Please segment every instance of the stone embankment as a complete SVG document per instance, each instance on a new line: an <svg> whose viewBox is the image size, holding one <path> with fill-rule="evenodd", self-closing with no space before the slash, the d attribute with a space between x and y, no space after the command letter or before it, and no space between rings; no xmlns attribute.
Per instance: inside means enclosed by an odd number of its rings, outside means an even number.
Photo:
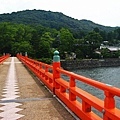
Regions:
<svg viewBox="0 0 120 120"><path fill-rule="evenodd" d="M112 66L116 67L114 66L120 66L120 59L86 59L82 60L65 60L67 61L62 60L61 62L61 66L65 69L69 70L74 69L84 69L89 68L104 67L114 67Z"/></svg>

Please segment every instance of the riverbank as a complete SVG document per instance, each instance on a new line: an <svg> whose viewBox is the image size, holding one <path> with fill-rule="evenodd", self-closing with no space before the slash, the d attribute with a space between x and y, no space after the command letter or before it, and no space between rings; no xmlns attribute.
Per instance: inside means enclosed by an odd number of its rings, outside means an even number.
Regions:
<svg viewBox="0 0 120 120"><path fill-rule="evenodd" d="M120 59L118 58L119 59L113 58L109 59L90 59L76 60L61 60L61 65L64 69L68 70L75 69L83 69L90 68L105 67L120 66Z"/></svg>

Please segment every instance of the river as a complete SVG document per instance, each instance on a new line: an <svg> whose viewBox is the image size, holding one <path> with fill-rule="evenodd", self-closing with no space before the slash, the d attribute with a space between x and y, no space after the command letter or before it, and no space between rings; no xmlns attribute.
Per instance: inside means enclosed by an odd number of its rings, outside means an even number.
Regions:
<svg viewBox="0 0 120 120"><path fill-rule="evenodd" d="M91 78L98 81L103 82L103 83L112 85L116 87L120 88L120 67L101 67L103 68L98 68L84 69L77 70L71 71L80 75L81 75Z"/></svg>
<svg viewBox="0 0 120 120"><path fill-rule="evenodd" d="M85 76L89 78L91 78L100 82L114 86L118 88L120 88L120 67L100 67L102 68L97 68L85 69L81 69L73 70L72 72L76 73L80 75ZM104 95L103 91L100 90L93 87L89 86L88 85L81 82L77 81L77 86L94 95L103 100L104 99ZM116 107L120 109L120 97L116 97L115 95L116 103Z"/></svg>

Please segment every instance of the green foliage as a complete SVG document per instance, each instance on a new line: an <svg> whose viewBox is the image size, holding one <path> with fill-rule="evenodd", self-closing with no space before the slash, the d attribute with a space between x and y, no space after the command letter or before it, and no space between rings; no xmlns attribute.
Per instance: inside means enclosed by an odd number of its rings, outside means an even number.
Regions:
<svg viewBox="0 0 120 120"><path fill-rule="evenodd" d="M116 52L112 52L110 51L106 48L105 48L101 50L101 54L103 58L119 58L120 56L120 50Z"/></svg>
<svg viewBox="0 0 120 120"><path fill-rule="evenodd" d="M73 50L74 45L73 47L74 43L74 38L72 34L68 29L62 28L60 31L60 35L59 33L60 39L60 44L58 48L61 52L61 53L64 57L64 52L71 53Z"/></svg>
<svg viewBox="0 0 120 120"><path fill-rule="evenodd" d="M25 54L25 52L28 52L30 56L31 55L32 55L33 50L32 47L28 41L23 41L21 42L17 43L19 42L17 42L12 45L12 54L13 52L16 56L17 53L21 53Z"/></svg>
<svg viewBox="0 0 120 120"><path fill-rule="evenodd" d="M36 59L39 61L43 62L47 64L51 64L52 63L52 59L50 58L42 58L40 59Z"/></svg>
<svg viewBox="0 0 120 120"><path fill-rule="evenodd" d="M61 13L56 13L48 11L34 10L26 10L28 11L23 11L10 14L4 14L0 15L0 47L0 54L7 53L12 53L10 54L15 55L21 52L24 56L25 52L27 52L29 57L33 57L39 59L40 59L45 62L50 63L51 59L53 55L53 51L57 49L60 53L61 58L65 58L65 52L69 55L74 52L78 56L76 57L80 59L83 58L99 58L95 52L95 50L99 48L103 41L108 41L108 45L120 46L120 28L105 27L94 23L90 21L86 20L76 20L65 15ZM103 49L102 54L107 57L114 57L119 56L120 52L116 53L112 55L108 54L108 51L104 50Z"/></svg>
<svg viewBox="0 0 120 120"><path fill-rule="evenodd" d="M95 32L96 31L91 31L93 32L89 32L85 37L85 38L78 41L80 43L77 45L80 45L80 48L78 48L80 49L82 53L82 57L93 58L95 58L96 54L95 56L95 51L98 47L99 49L102 41L102 38L100 34ZM77 52L78 50L78 49L76 49Z"/></svg>
<svg viewBox="0 0 120 120"><path fill-rule="evenodd" d="M51 37L51 33L50 32L46 32L40 37L40 41L37 43L39 44L37 54L36 54L38 58L44 58L42 57L47 58L51 58L52 56L52 52L51 52L53 40L55 40Z"/></svg>
<svg viewBox="0 0 120 120"><path fill-rule="evenodd" d="M31 25L36 26L40 25L50 28L54 28L58 30L59 30L63 27L68 29L72 31L74 35L75 39L77 37L81 38L86 31L87 33L91 31L95 28L95 29L97 28L101 31L111 32L112 31L116 29L112 27L107 27L93 23L92 21L86 20L78 20L67 16L62 13L56 12L47 11L41 10L24 10L26 11L14 12L10 14L1 14L0 17L0 22L5 22L3 21L9 22L21 24ZM81 32L82 31L84 32Z"/></svg>

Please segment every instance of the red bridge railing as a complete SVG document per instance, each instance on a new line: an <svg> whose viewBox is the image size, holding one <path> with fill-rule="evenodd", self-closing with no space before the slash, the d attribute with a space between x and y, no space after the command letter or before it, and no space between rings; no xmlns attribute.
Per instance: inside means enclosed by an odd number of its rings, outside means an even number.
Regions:
<svg viewBox="0 0 120 120"><path fill-rule="evenodd" d="M91 79L76 74L62 69L60 66L59 53L55 52L55 54L53 58L53 63L54 64L50 65L40 62L36 61L27 57L26 55L26 57L19 54L17 56L38 78L39 78L62 102L66 104L67 107L81 119L84 120L120 120L120 109L116 107L116 103L115 96L120 97L120 89ZM104 95L104 100L102 100L80 88L77 87L76 84L77 81L80 81L103 91ZM97 115L96 113L92 111L92 108L94 108L102 114L102 116ZM70 81L67 81L61 77L61 75L65 75L68 76L69 80Z"/></svg>
<svg viewBox="0 0 120 120"><path fill-rule="evenodd" d="M0 64L4 61L9 57L11 56L9 54L5 54L7 55L0 56Z"/></svg>

